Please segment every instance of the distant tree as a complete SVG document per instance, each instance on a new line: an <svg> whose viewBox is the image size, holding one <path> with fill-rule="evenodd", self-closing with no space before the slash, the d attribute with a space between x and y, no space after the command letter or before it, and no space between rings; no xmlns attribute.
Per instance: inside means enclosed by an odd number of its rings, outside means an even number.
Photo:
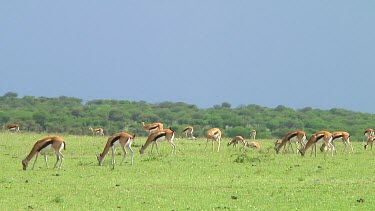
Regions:
<svg viewBox="0 0 375 211"><path fill-rule="evenodd" d="M113 110L109 111L109 113L108 120L110 121L119 122L117 121L122 121L126 120L124 118L124 113L122 111L118 110Z"/></svg>
<svg viewBox="0 0 375 211"><path fill-rule="evenodd" d="M222 108L231 108L231 104L227 102L223 102L221 105Z"/></svg>
<svg viewBox="0 0 375 211"><path fill-rule="evenodd" d="M39 113L34 113L33 116L34 121L41 126L44 127L47 119L47 115L43 112L37 112Z"/></svg>
<svg viewBox="0 0 375 211"><path fill-rule="evenodd" d="M4 94L4 97L9 98L17 98L18 96L18 94L14 92L8 92Z"/></svg>

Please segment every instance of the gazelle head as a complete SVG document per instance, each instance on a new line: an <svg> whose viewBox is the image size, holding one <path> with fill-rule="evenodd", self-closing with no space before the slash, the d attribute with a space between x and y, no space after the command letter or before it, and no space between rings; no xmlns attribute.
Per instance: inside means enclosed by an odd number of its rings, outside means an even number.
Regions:
<svg viewBox="0 0 375 211"><path fill-rule="evenodd" d="M320 147L320 151L323 152L328 150L328 146L325 144L324 144Z"/></svg>
<svg viewBox="0 0 375 211"><path fill-rule="evenodd" d="M279 147L281 143L281 141L280 140L276 140L275 145L275 149L277 154L278 154L280 149L279 148Z"/></svg>
<svg viewBox="0 0 375 211"><path fill-rule="evenodd" d="M235 142L237 142L235 138L231 139L228 143L227 146L230 146L231 144L235 144L233 145L238 144Z"/></svg>
<svg viewBox="0 0 375 211"><path fill-rule="evenodd" d="M24 159L23 161L22 159L23 170L26 170L29 162L27 161L29 160Z"/></svg>
<svg viewBox="0 0 375 211"><path fill-rule="evenodd" d="M144 145L142 145L139 151L141 153L139 154L144 154Z"/></svg>
<svg viewBox="0 0 375 211"><path fill-rule="evenodd" d="M99 163L99 167L100 165L101 167L103 162L102 153L98 154L97 155L97 159Z"/></svg>
<svg viewBox="0 0 375 211"><path fill-rule="evenodd" d="M298 149L298 150L303 157L305 154L306 153L302 151L304 150Z"/></svg>

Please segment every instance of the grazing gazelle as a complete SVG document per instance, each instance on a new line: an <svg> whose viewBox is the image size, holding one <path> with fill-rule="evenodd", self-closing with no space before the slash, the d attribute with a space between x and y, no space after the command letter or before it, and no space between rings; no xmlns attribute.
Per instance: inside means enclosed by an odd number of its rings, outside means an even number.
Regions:
<svg viewBox="0 0 375 211"><path fill-rule="evenodd" d="M9 131L20 132L19 125L20 124L11 124L9 125L3 126L3 128Z"/></svg>
<svg viewBox="0 0 375 211"><path fill-rule="evenodd" d="M212 140L212 151L214 151L214 142L217 142L218 144L217 152L219 152L220 148L221 137L222 135L221 130L218 128L211 128L213 129L209 129L206 133L206 147L204 148L207 148L208 141L211 140Z"/></svg>
<svg viewBox="0 0 375 211"><path fill-rule="evenodd" d="M119 145L123 152L123 158L120 164L121 165L125 159L127 153L125 149L126 146L129 150L131 154L131 165L133 165L134 153L131 147L133 140L135 137L135 135L130 135L129 133L123 132L118 132L109 137L107 142L102 153L100 153L97 157L99 164L99 166L102 166L103 164L104 159L110 149L111 149L112 153L112 161L111 163L113 167L112 167L114 170L115 162L115 155L116 147Z"/></svg>
<svg viewBox="0 0 375 211"><path fill-rule="evenodd" d="M163 124L158 122L154 123L152 123L147 125L146 126L144 122L142 122L142 128L150 133L155 132L153 131L163 130Z"/></svg>
<svg viewBox="0 0 375 211"><path fill-rule="evenodd" d="M158 142L167 140L171 145L172 147L172 154L176 154L176 146L174 142L173 141L175 134L174 136L174 132L170 127L169 129L165 129L152 132L148 137L144 145L141 146L140 151L139 149L140 154L143 154L146 149L148 146L148 145L152 143L152 147L151 152L152 153L155 144L158 153L159 153L158 144Z"/></svg>
<svg viewBox="0 0 375 211"><path fill-rule="evenodd" d="M195 140L195 138L193 134L193 132L194 130L192 126L188 126L184 128L181 133L181 137L184 137L190 139Z"/></svg>
<svg viewBox="0 0 375 211"><path fill-rule="evenodd" d="M56 157L57 155L57 160L54 166L55 169L57 165L59 160L60 160L59 170L61 168L63 161L64 157L60 150L64 149L65 151L65 146L66 146L65 142L63 138L59 136L49 136L37 141L28 155L22 160L23 170L26 170L27 167L29 162L32 158L32 157L36 155L36 156L32 169L34 169L35 164L37 160L39 154L43 154L46 164L46 165L48 169L47 154L48 152L55 151Z"/></svg>
<svg viewBox="0 0 375 211"><path fill-rule="evenodd" d="M289 133L285 135L281 141L276 141L275 145L275 149L277 154L279 153L281 148L288 142L289 144L290 147L292 142L296 143L297 152L298 154L298 145L303 145L305 140L306 140L306 133L302 131L298 130L290 132ZM293 151L293 148L292 149Z"/></svg>
<svg viewBox="0 0 375 211"><path fill-rule="evenodd" d="M372 151L372 146L375 139L375 136L370 136L367 141L368 142L364 145L364 149L367 149L368 145L370 145Z"/></svg>
<svg viewBox="0 0 375 211"><path fill-rule="evenodd" d="M335 146L335 142L336 140L340 140L343 141L344 147L344 153L346 150L348 145L350 145L352 153L353 152L354 152L352 144L351 145L349 138L350 140L350 134L348 132L340 131L335 131L337 132L332 132L332 142L333 146ZM328 149L324 142L320 148L321 153L322 152Z"/></svg>
<svg viewBox="0 0 375 211"><path fill-rule="evenodd" d="M238 147L236 146L240 143L244 144L245 147L245 142L243 141L245 141L243 137L241 136L236 136L229 142L228 142L227 146L229 146L233 144L233 147Z"/></svg>
<svg viewBox="0 0 375 211"><path fill-rule="evenodd" d="M256 138L256 133L257 133L255 129L253 129L251 133L250 139L255 140Z"/></svg>
<svg viewBox="0 0 375 211"><path fill-rule="evenodd" d="M92 128L90 125L89 129L92 131L93 135L97 135L104 136L104 129L100 127L101 128Z"/></svg>
<svg viewBox="0 0 375 211"><path fill-rule="evenodd" d="M315 149L315 157L317 152L316 150L316 146L317 142L322 141L324 142L326 146L330 149L332 153L332 157L333 157L335 149L332 143L332 135L330 132L324 131L320 131L311 135L311 136L304 147L300 150L301 155L304 156L307 149L313 145L314 145Z"/></svg>

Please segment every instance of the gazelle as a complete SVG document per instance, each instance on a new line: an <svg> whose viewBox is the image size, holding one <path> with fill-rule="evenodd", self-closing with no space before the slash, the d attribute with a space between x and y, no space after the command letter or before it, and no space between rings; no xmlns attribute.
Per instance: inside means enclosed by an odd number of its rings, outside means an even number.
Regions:
<svg viewBox="0 0 375 211"><path fill-rule="evenodd" d="M248 141L244 140L244 146L247 147L251 148L260 149L260 143L255 141L249 143Z"/></svg>
<svg viewBox="0 0 375 211"><path fill-rule="evenodd" d="M370 128L369 128L364 131L364 135L368 141L368 138L375 135L374 133L374 129ZM364 142L364 138L363 140L362 144Z"/></svg>
<svg viewBox="0 0 375 211"><path fill-rule="evenodd" d="M220 129L218 128L213 128L209 130L206 133L206 149L207 147L208 141L211 140L212 140L212 151L214 151L214 142L217 142L218 144L217 152L219 152L220 148L221 136L222 134Z"/></svg>
<svg viewBox="0 0 375 211"><path fill-rule="evenodd" d="M241 136L236 136L229 142L228 142L227 146L229 146L233 144L233 147L237 147L237 144L240 143L244 144L245 142L243 141L245 141L243 137Z"/></svg>
<svg viewBox="0 0 375 211"><path fill-rule="evenodd" d="M311 136L306 144L300 151L301 155L304 156L307 149L313 145L314 145L315 149L315 156L317 155L316 146L317 142L319 141L323 141L328 148L330 149L332 153L332 157L333 157L335 148L334 147L332 143L332 135L330 132L324 131L320 131L311 135Z"/></svg>
<svg viewBox="0 0 375 211"><path fill-rule="evenodd" d="M251 133L250 139L255 140L256 136L256 132L257 134L256 130L253 129Z"/></svg>
<svg viewBox="0 0 375 211"><path fill-rule="evenodd" d="M125 149L126 146L129 150L131 154L131 165L133 165L134 153L131 147L133 141L135 137L135 135L130 135L129 133L123 132L118 132L109 137L102 153L98 154L97 157L99 164L99 166L102 166L103 164L104 159L110 149L111 149L112 153L112 161L111 163L113 167L112 167L114 170L115 162L115 155L116 147L120 146L123 152L123 158L120 164L121 166L125 158L127 153Z"/></svg>
<svg viewBox="0 0 375 211"><path fill-rule="evenodd" d="M158 122L154 123L153 123L146 125L144 124L146 123L142 122L142 128L150 133L151 133L158 130L163 130L163 124Z"/></svg>
<svg viewBox="0 0 375 211"><path fill-rule="evenodd" d="M192 126L188 126L186 127L182 130L181 137L183 137L194 140L195 138L193 134L194 129L193 128ZM189 134L191 135L188 135Z"/></svg>
<svg viewBox="0 0 375 211"><path fill-rule="evenodd" d="M159 152L158 146L158 142L159 142L167 140L171 145L172 147L172 154L176 154L176 146L174 142L173 142L175 135L174 136L174 131L170 128L168 129L164 129L152 132L148 137L144 145L141 146L140 151L139 149L140 154L144 154L144 152L148 146L148 145L152 143L152 147L151 152L152 153L155 144L158 154Z"/></svg>
<svg viewBox="0 0 375 211"><path fill-rule="evenodd" d="M364 145L364 149L367 149L368 145L370 145L372 151L372 146L375 139L375 136L370 136L367 141L368 142Z"/></svg>
<svg viewBox="0 0 375 211"><path fill-rule="evenodd" d="M20 132L19 125L20 124L11 124L9 125L3 126L3 128L9 131Z"/></svg>
<svg viewBox="0 0 375 211"><path fill-rule="evenodd" d="M32 158L32 157L36 155L35 161L34 161L32 169L34 169L35 164L37 160L39 154L43 154L44 155L44 159L46 163L47 168L48 168L47 155L48 152L55 151L56 157L57 155L57 160L54 166L55 169L57 165L59 160L60 160L59 170L61 168L63 161L64 157L60 150L65 149L66 144L63 138L59 136L49 136L37 141L28 155L22 160L23 170L26 170L27 167L29 162Z"/></svg>
<svg viewBox="0 0 375 211"><path fill-rule="evenodd" d="M305 132L300 130L296 130L296 131L289 132L289 133L285 135L281 141L276 141L275 145L275 149L277 154L279 153L281 148L288 142L289 144L289 146L291 146L291 142L294 142L296 145L296 149L298 154L298 145L299 145L303 146L306 139L306 134ZM293 148L292 149L293 151Z"/></svg>
<svg viewBox="0 0 375 211"><path fill-rule="evenodd" d="M104 136L104 129L102 128L92 128L91 126L88 128L92 131L93 135L97 135Z"/></svg>
<svg viewBox="0 0 375 211"><path fill-rule="evenodd" d="M353 152L354 152L352 144L351 145L349 138L350 140L350 134L348 132L342 131L334 131L336 132L332 132L332 140L333 146L336 140L340 141L339 140L343 141L344 147L344 153L346 150L348 145L350 145L352 153Z"/></svg>

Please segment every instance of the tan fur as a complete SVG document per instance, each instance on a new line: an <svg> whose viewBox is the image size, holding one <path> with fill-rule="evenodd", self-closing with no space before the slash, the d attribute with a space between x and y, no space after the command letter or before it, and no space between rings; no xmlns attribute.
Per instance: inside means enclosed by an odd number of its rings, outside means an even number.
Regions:
<svg viewBox="0 0 375 211"><path fill-rule="evenodd" d="M61 151L63 147L65 151L65 146L66 146L65 142L63 138L59 136L49 136L37 141L28 155L22 160L23 170L26 170L29 162L32 158L36 155L36 156L32 169L34 169L35 164L37 160L39 154L43 154L46 164L46 165L48 169L47 154L50 151L55 151L56 157L57 155L57 160L54 166L54 168L56 168L58 161L61 160L59 167L60 168L61 168L64 157ZM49 145L52 148L48 150ZM47 145L45 145L49 142L51 142Z"/></svg>
<svg viewBox="0 0 375 211"><path fill-rule="evenodd" d="M211 140L212 142L212 151L214 151L214 142L217 142L218 144L217 152L219 152L220 149L221 139L222 134L220 129L218 128L213 128L209 130L206 133L206 149L207 147L208 141Z"/></svg>
<svg viewBox="0 0 375 211"><path fill-rule="evenodd" d="M115 161L115 155L116 145L117 145L119 145L123 152L123 158L120 164L121 165L125 159L127 153L125 149L126 146L129 150L131 154L131 165L133 165L134 155L134 153L131 147L132 142L135 138L135 136L125 132L118 132L109 137L102 153L100 153L97 157L99 164L99 166L102 166L105 157L108 153L111 148L112 152L112 161L111 163L114 169ZM114 143L116 144L115 146Z"/></svg>
<svg viewBox="0 0 375 211"><path fill-rule="evenodd" d="M171 144L172 148L172 154L176 154L176 146L174 142L173 143L174 137L174 131L171 129L163 129L157 131L151 132L146 141L144 145L142 145L139 152L141 153L139 154L144 154L144 152L148 146L148 145L152 143L152 147L151 152L152 153L154 145L155 145L158 153L159 153L158 144L159 141L163 141L163 137L164 138Z"/></svg>
<svg viewBox="0 0 375 211"><path fill-rule="evenodd" d="M146 123L142 122L142 128L150 133L158 130L163 130L163 124L159 122L153 123L146 125L144 124Z"/></svg>
<svg viewBox="0 0 375 211"><path fill-rule="evenodd" d="M364 132L364 134L368 139L370 136L374 136L375 134L374 133L374 129L370 128L366 129Z"/></svg>
<svg viewBox="0 0 375 211"><path fill-rule="evenodd" d="M244 140L244 146L251 148L257 149L261 149L259 148L261 147L259 142L254 141L249 143L248 141Z"/></svg>

